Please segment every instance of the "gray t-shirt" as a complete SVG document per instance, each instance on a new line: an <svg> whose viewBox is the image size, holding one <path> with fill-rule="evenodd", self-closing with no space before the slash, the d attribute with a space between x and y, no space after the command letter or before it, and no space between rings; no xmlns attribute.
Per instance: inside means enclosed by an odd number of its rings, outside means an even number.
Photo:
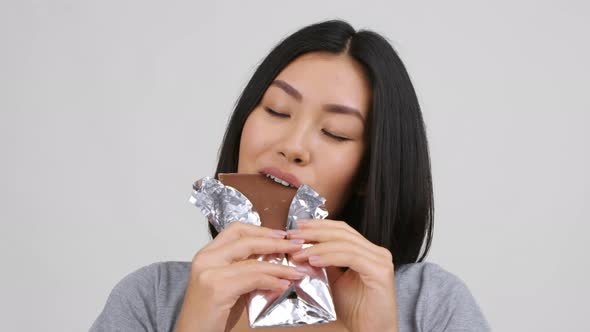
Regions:
<svg viewBox="0 0 590 332"><path fill-rule="evenodd" d="M395 273L396 298L398 310L399 331L489 331L490 327L475 300L462 280L433 263L416 263L401 266ZM90 329L91 332L106 331L173 331L175 323L180 311L188 281L191 262L160 262L139 269L123 278L114 288L109 296L104 308Z"/></svg>

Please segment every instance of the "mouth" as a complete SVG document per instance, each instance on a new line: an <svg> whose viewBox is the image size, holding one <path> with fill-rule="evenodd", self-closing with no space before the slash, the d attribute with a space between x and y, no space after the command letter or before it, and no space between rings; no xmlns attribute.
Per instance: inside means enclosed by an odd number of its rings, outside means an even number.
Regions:
<svg viewBox="0 0 590 332"><path fill-rule="evenodd" d="M271 179L276 182L286 187L289 187L297 189L301 184L299 180L292 174L284 172L276 168L272 167L268 167L263 169L260 173Z"/></svg>
<svg viewBox="0 0 590 332"><path fill-rule="evenodd" d="M269 174L266 174L266 177L271 179L280 184L287 187L296 188L290 184L289 183L274 176Z"/></svg>

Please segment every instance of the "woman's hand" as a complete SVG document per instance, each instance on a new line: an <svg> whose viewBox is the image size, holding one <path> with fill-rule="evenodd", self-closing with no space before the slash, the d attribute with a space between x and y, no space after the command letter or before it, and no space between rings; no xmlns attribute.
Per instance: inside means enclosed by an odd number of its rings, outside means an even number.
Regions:
<svg viewBox="0 0 590 332"><path fill-rule="evenodd" d="M288 286L291 280L304 278L305 274L298 271L294 268L288 266L259 261L250 257L263 254L292 253L301 249L301 243L295 243L285 238L285 232L259 226L254 226L239 222L233 222L213 240L200 250L193 258L189 280L182 307L176 327L176 332L221 332L225 330L230 311L241 295L246 294L256 289L260 289L282 293ZM232 326L232 321L227 324Z"/></svg>
<svg viewBox="0 0 590 332"><path fill-rule="evenodd" d="M299 220L298 229L288 231L290 239L303 239L308 242L316 244L291 256L296 262L308 260L310 265L320 267L326 267L333 266L350 268L336 280L330 280L331 284L337 315L351 332L372 331L397 331L397 309L395 297L394 269L391 252L387 249L373 244L345 222L325 219L321 220Z"/></svg>

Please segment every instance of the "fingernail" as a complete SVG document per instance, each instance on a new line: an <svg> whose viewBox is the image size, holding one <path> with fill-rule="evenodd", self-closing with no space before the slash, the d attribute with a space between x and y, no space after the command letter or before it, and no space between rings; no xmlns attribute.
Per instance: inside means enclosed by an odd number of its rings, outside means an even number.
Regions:
<svg viewBox="0 0 590 332"><path fill-rule="evenodd" d="M292 256L295 256L303 254L304 250L299 250L301 251L298 251L292 254Z"/></svg>
<svg viewBox="0 0 590 332"><path fill-rule="evenodd" d="M288 280L281 279L280 282L282 284L286 286L289 286L291 282Z"/></svg>
<svg viewBox="0 0 590 332"><path fill-rule="evenodd" d="M296 270L303 273L308 273L309 271L306 267L300 266L295 267Z"/></svg>
<svg viewBox="0 0 590 332"><path fill-rule="evenodd" d="M304 243L304 239L291 239L290 242L296 244L302 244Z"/></svg>
<svg viewBox="0 0 590 332"><path fill-rule="evenodd" d="M318 256L310 256L309 259L309 261L317 261L321 258Z"/></svg>
<svg viewBox="0 0 590 332"><path fill-rule="evenodd" d="M282 230L273 230L273 232L271 234L272 237L285 238L283 237L287 236L287 232L286 232Z"/></svg>
<svg viewBox="0 0 590 332"><path fill-rule="evenodd" d="M300 234L301 232L301 230L297 229L290 229L292 230L288 230L287 233L287 234L291 235L296 234Z"/></svg>

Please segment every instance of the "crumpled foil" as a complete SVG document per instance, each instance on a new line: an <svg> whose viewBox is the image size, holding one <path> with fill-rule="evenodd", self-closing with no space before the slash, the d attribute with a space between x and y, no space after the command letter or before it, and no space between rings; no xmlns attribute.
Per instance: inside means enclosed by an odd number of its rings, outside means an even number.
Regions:
<svg viewBox="0 0 590 332"><path fill-rule="evenodd" d="M248 313L251 328L260 327L304 325L312 325L326 323L336 320L336 314L325 268L312 266L305 262L298 263L290 260L287 254L278 253L270 255L259 255L256 260L296 267L302 265L309 273L302 279L293 281L289 287L282 293L272 291L256 290L248 294ZM260 226L261 220L253 205L241 192L210 177L205 177L194 183L190 203L199 208L219 233L232 222L237 221ZM325 199L307 185L300 185L290 205L286 229L297 229L296 220L301 219L323 219L327 217L328 213L324 206ZM303 249L312 246L312 244L304 244Z"/></svg>

